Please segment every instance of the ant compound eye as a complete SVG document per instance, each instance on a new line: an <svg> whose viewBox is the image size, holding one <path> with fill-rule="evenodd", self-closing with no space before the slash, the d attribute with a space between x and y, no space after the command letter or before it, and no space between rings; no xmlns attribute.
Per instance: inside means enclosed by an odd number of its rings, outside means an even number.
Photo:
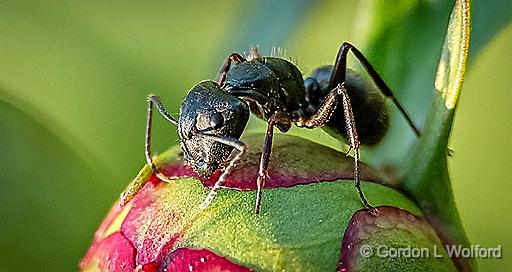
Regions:
<svg viewBox="0 0 512 272"><path fill-rule="evenodd" d="M214 128L218 128L222 127L224 123L224 119L223 115L219 112L216 112L212 114L210 121L210 125Z"/></svg>

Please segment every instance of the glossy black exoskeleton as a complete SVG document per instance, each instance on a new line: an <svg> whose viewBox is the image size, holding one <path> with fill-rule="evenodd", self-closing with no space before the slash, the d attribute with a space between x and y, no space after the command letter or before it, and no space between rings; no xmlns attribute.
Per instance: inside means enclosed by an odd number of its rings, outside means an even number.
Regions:
<svg viewBox="0 0 512 272"><path fill-rule="evenodd" d="M167 121L178 126L178 133L185 160L199 176L210 177L218 168L222 169L222 173L201 206L205 209L211 202L236 163L247 150L246 144L239 140L244 130L251 112L266 121L268 125L258 171L255 213L259 212L262 192L266 179L271 150L274 125L282 132L287 132L292 124L307 128L323 128L333 135L347 141L354 153L354 179L356 188L365 207L373 209L369 204L360 187L359 144L373 145L379 142L387 130L389 120L385 97L390 98L401 112L416 135L420 135L419 131L386 84L361 52L349 43L343 43L340 48L334 66L324 66L316 69L306 80L295 65L282 58L260 56L256 49L252 49L247 59L236 53L229 55L219 73L217 81L203 81L192 88L182 103L178 120L174 119L165 109L157 97L153 95L149 96L146 136L146 158L148 163L159 178L168 181L153 162L150 152L152 113L153 107L157 108ZM347 55L350 50L368 73L374 84L367 82L354 72L346 68Z"/></svg>

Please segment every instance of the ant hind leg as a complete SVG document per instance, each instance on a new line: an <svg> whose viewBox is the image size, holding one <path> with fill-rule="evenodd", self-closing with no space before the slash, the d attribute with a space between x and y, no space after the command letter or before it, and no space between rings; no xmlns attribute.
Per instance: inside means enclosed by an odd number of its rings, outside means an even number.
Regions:
<svg viewBox="0 0 512 272"><path fill-rule="evenodd" d="M418 127L414 123L409 115L398 101L392 91L366 58L357 48L348 42L344 42L340 47L336 60L333 72L332 72L329 85L329 89L333 89L339 84L345 82L346 76L347 55L350 50L368 73L380 92L386 97L392 100L394 104L400 112L412 130L419 139L421 133Z"/></svg>

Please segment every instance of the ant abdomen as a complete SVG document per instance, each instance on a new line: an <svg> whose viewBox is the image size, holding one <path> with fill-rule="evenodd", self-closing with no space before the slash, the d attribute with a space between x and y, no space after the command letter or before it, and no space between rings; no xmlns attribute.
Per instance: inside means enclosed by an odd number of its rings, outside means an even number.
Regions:
<svg viewBox="0 0 512 272"><path fill-rule="evenodd" d="M376 87L353 70L347 69L346 76L344 84L351 101L354 118L357 122L355 123L358 134L359 143L367 145L373 145L378 143L383 137L389 125L389 108L387 107L385 98L376 88ZM331 90L329 88L329 84L334 66L329 65L316 68L304 82L307 95L309 101L315 108L319 107L323 100ZM347 132L342 105L338 105L332 115L332 117L323 128L326 131L332 136L345 142L347 138Z"/></svg>

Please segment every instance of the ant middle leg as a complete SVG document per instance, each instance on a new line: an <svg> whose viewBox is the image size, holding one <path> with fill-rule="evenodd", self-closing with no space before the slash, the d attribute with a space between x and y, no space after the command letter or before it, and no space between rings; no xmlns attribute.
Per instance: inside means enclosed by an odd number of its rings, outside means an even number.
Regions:
<svg viewBox="0 0 512 272"><path fill-rule="evenodd" d="M353 111L347 91L343 83L340 83L331 90L322 103L315 114L305 121L305 126L311 128L318 128L324 126L330 119L339 102L341 101L343 108L347 136L350 145L350 149L354 150L354 184L358 192L360 198L366 208L369 209L372 214L377 214L377 210L370 205L361 188L360 173L360 158L359 149L360 143L358 137Z"/></svg>
<svg viewBox="0 0 512 272"><path fill-rule="evenodd" d="M414 123L409 115L398 101L396 97L382 78L361 52L354 46L348 42L344 42L340 47L339 50L329 84L329 90L334 89L338 85L346 81L347 59L347 55L350 50L368 73L380 92L386 97L392 100L392 101L401 113L404 118L417 137L421 135L420 131Z"/></svg>
<svg viewBox="0 0 512 272"><path fill-rule="evenodd" d="M268 120L267 125L267 130L261 155L260 160L258 173L257 184L257 190L255 206L254 212L257 214L260 212L262 196L264 186L268 177L268 167L270 159L273 137L273 130L274 126L278 123L283 124L288 124L291 122L291 118L284 112L277 112L271 116Z"/></svg>

